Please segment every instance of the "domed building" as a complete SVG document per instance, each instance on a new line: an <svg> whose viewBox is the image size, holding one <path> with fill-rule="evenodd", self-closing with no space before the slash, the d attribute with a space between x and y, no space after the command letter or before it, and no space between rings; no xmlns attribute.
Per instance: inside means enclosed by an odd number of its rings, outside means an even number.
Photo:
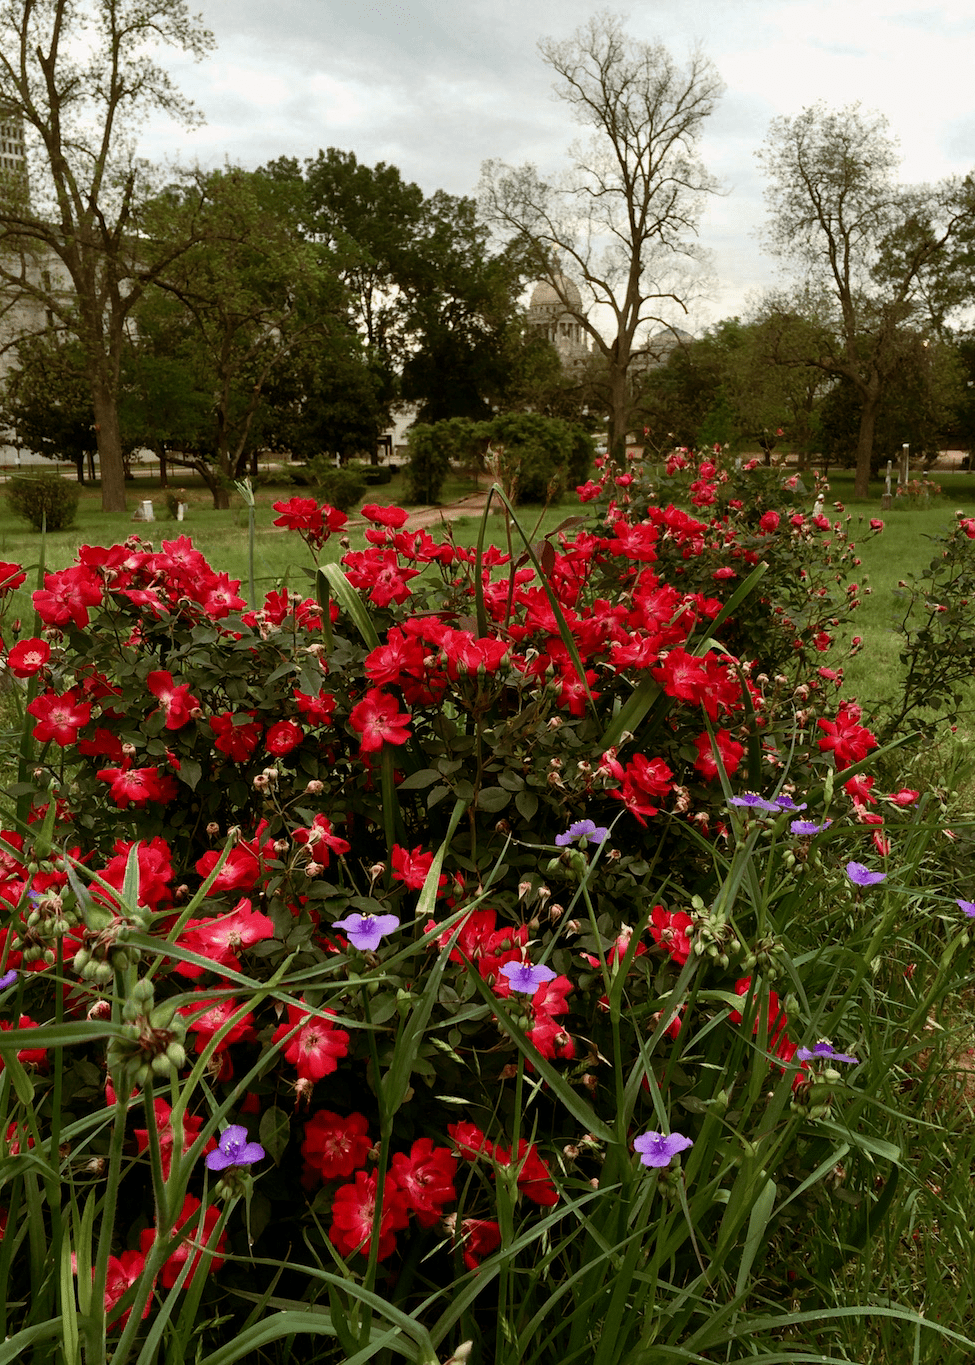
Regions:
<svg viewBox="0 0 975 1365"><path fill-rule="evenodd" d="M549 281L540 281L533 290L528 309L528 324L541 332L557 349L566 368L587 360L590 354L589 339L581 323L566 307L563 297L571 308L581 313L583 309L581 294L576 284L565 275L557 275L557 279L563 298Z"/></svg>

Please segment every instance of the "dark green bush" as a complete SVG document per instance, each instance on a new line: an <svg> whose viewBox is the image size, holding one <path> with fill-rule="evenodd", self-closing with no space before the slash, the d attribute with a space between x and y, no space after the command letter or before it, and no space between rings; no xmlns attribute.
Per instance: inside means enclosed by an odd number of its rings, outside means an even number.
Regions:
<svg viewBox="0 0 975 1365"><path fill-rule="evenodd" d="M326 471L316 472L316 482L319 496L334 507L347 512L362 501L366 486L360 470L334 468Z"/></svg>
<svg viewBox="0 0 975 1365"><path fill-rule="evenodd" d="M56 531L71 527L75 521L80 494L78 487L61 478L58 474L44 472L36 474L15 476L8 481L5 490L8 505L15 516L30 523L34 529Z"/></svg>
<svg viewBox="0 0 975 1365"><path fill-rule="evenodd" d="M362 477L366 485L370 487L379 486L384 486L390 483L392 479L392 472L387 466L377 466L364 465L355 467L355 473Z"/></svg>

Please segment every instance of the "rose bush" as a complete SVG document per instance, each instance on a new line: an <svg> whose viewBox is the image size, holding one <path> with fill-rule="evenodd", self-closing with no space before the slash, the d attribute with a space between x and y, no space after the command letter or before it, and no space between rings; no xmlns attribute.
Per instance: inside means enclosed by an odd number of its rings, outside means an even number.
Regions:
<svg viewBox="0 0 975 1365"><path fill-rule="evenodd" d="M7 1331L53 1337L70 1315L85 1359L143 1360L187 1350L195 1334L210 1365L304 1332L335 1337L336 1361L392 1348L423 1361L471 1339L481 1360L642 1359L654 1340L690 1352L753 1353L765 1304L766 1253L774 1245L799 1305L818 1303L845 1263L842 1247L877 1235L871 1204L892 1202L901 1159L885 1128L898 1091L887 1060L954 989L950 962L906 979L889 947L915 935L933 964L936 940L919 914L910 878L927 846L920 793L885 792L868 772L877 742L817 640L836 609L832 590L802 617L799 586L815 572L833 580L851 554L843 527L747 502L720 508L721 470L705 459L688 484L696 511L647 502L604 468L590 524L510 555L406 530L401 509L368 507L367 547L316 573L308 595L283 589L252 605L185 540L82 548L73 567L44 577L30 648L9 651L27 688L20 770L0 847L2 938L5 1155L15 1175L0 1269L40 1277L25 1315L8 1315ZM279 519L317 551L344 523L334 509L297 498L278 504ZM899 876L877 892L842 871L850 856L898 860ZM783 1210L790 1205L839 1229L813 1253ZM891 1034L881 1042L865 1025L878 980L890 994ZM45 1269L47 1245L73 1250L78 1278ZM942 923L957 930L968 912L949 904ZM851 921L844 940L833 932L838 902ZM844 1200L826 1179L842 1159ZM850 1081L831 1062L857 1057Z"/></svg>

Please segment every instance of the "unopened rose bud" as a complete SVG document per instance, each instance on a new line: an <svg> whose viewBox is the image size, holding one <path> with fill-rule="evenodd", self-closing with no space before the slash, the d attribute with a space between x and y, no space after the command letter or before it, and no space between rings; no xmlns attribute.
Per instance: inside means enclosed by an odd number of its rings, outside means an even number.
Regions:
<svg viewBox="0 0 975 1365"><path fill-rule="evenodd" d="M319 795L324 789L324 783L319 780L311 780L306 784L305 795Z"/></svg>
<svg viewBox="0 0 975 1365"><path fill-rule="evenodd" d="M259 774L253 778L253 787L257 790L263 790L269 787L270 784L268 778L263 774Z"/></svg>
<svg viewBox="0 0 975 1365"><path fill-rule="evenodd" d="M136 746L130 743L124 743L122 746L122 752L124 757L131 757L135 755L136 751Z"/></svg>
<svg viewBox="0 0 975 1365"><path fill-rule="evenodd" d="M508 1080L515 1079L518 1074L518 1065L509 1063L504 1066L499 1074L500 1080Z"/></svg>
<svg viewBox="0 0 975 1365"><path fill-rule="evenodd" d="M205 832L209 838L216 838L220 833L220 827L218 823L212 821L207 824Z"/></svg>
<svg viewBox="0 0 975 1365"><path fill-rule="evenodd" d="M563 1154L570 1160L576 1160L580 1153L580 1148L572 1144L566 1144L563 1148Z"/></svg>
<svg viewBox="0 0 975 1365"><path fill-rule="evenodd" d="M548 909L548 917L550 922L557 922L565 912L565 907L558 902L552 902Z"/></svg>

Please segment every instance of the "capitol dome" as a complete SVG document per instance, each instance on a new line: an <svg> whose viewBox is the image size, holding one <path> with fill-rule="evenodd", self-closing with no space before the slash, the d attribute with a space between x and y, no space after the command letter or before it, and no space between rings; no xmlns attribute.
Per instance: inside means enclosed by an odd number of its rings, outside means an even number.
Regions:
<svg viewBox="0 0 975 1365"><path fill-rule="evenodd" d="M562 297L552 283L544 280L537 283L532 292L528 309L528 324L541 332L558 350L564 366L568 367L586 360L589 355L588 337L577 315L584 312L581 293L574 281L561 273L553 276Z"/></svg>
<svg viewBox="0 0 975 1365"><path fill-rule="evenodd" d="M559 274L555 278L562 292L562 298L549 281L540 281L533 290L529 305L530 310L555 307L561 313L564 308L563 298L570 309L582 311L582 297L577 285L566 276Z"/></svg>

